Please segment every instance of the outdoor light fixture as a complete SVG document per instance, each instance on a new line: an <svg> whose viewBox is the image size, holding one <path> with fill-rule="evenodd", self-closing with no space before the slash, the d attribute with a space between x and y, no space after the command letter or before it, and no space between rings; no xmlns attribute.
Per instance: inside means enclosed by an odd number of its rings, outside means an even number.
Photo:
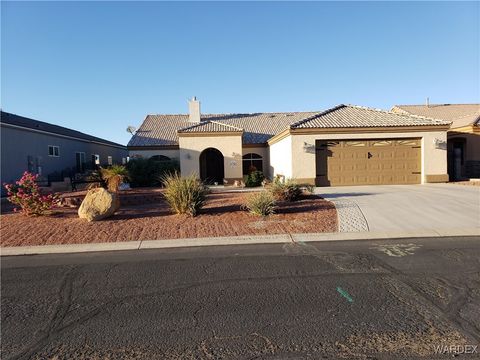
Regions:
<svg viewBox="0 0 480 360"><path fill-rule="evenodd" d="M435 148L440 149L446 149L447 147L447 142L444 140L437 138L436 137L433 141Z"/></svg>
<svg viewBox="0 0 480 360"><path fill-rule="evenodd" d="M309 144L306 142L304 142L303 147L303 151L306 152L310 152L315 151L315 145L311 144Z"/></svg>

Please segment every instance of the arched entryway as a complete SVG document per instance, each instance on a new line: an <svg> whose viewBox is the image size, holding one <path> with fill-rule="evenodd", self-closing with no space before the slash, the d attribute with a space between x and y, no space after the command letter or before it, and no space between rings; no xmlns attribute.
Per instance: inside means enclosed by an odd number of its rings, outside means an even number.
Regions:
<svg viewBox="0 0 480 360"><path fill-rule="evenodd" d="M220 185L224 184L223 183L224 175L224 158L222 153L218 150L214 148L206 148L200 155L200 176L201 180L208 184L212 184L216 182Z"/></svg>

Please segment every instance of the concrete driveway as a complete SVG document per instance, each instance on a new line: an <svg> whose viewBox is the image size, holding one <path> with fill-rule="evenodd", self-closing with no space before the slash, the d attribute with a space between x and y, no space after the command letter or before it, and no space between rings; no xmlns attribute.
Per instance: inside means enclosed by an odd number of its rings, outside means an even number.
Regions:
<svg viewBox="0 0 480 360"><path fill-rule="evenodd" d="M355 231L371 231L375 232L392 231L403 231L436 230L477 231L480 236L480 187L449 184L428 184L424 185L391 185L332 187L317 188L316 192L323 197L335 202L338 210L340 223L343 227L340 231L348 232Z"/></svg>

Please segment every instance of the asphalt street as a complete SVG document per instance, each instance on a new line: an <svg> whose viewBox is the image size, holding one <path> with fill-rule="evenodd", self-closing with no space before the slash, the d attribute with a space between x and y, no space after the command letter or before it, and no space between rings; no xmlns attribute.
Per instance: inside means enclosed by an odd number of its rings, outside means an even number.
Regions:
<svg viewBox="0 0 480 360"><path fill-rule="evenodd" d="M306 358L351 359L451 359L454 351L460 358L473 359L480 358L480 314L480 237L304 243L209 247L74 254L1 257L1 359L299 359Z"/></svg>

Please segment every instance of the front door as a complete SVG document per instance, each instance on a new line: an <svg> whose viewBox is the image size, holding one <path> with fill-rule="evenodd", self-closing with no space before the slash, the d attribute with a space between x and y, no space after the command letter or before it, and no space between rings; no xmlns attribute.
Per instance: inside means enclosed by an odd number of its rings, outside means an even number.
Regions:
<svg viewBox="0 0 480 360"><path fill-rule="evenodd" d="M460 142L454 142L453 147L453 159L452 163L453 167L453 176L454 180L461 180L463 177L463 172L464 146L464 142L458 141Z"/></svg>
<svg viewBox="0 0 480 360"><path fill-rule="evenodd" d="M223 185L224 173L224 158L222 153L218 150L214 148L208 148L203 151L200 156L200 176L202 181L207 184L214 184Z"/></svg>

